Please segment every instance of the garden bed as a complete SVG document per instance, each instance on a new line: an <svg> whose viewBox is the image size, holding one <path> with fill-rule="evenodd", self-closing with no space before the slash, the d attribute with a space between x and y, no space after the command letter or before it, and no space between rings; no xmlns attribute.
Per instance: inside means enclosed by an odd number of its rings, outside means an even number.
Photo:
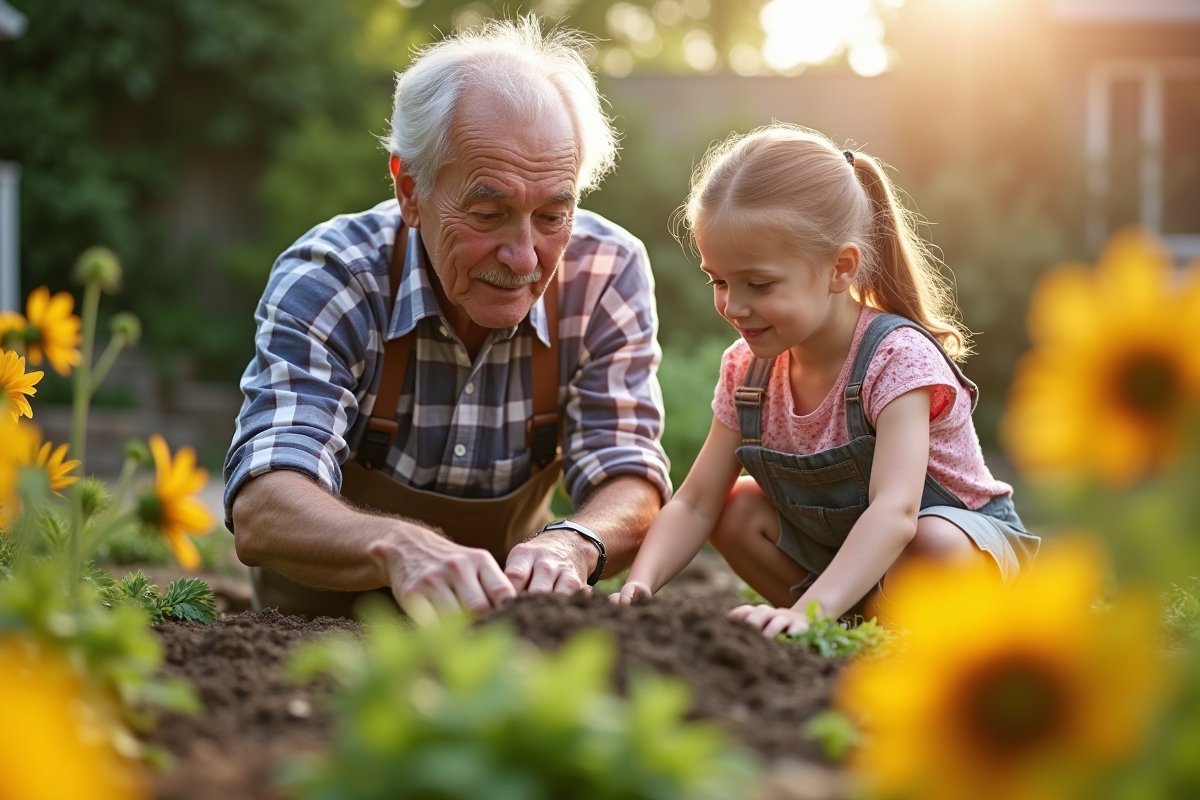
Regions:
<svg viewBox="0 0 1200 800"><path fill-rule="evenodd" d="M716 720L741 744L760 753L767 764L806 763L821 759L817 746L801 737L801 724L815 713L826 708L839 664L802 649L767 641L750 628L725 618L725 611L737 601L728 594L691 587L655 601L628 607L615 607L602 596L526 595L480 621L508 620L524 638L543 648L555 648L584 627L598 627L611 632L620 649L613 682L622 690L630 673L642 668L685 679L692 686L693 718ZM165 673L189 678L205 706L204 715L193 718L165 714L149 738L173 754L175 769L155 777L155 796L160 800L244 800L280 797L271 787L272 772L281 759L323 749L332 729L332 719L321 704L328 685L295 686L283 675L282 666L289 652L298 644L331 630L359 630L356 622L323 618L310 621L269 611L231 615L207 627L174 622L157 626L165 648Z"/></svg>

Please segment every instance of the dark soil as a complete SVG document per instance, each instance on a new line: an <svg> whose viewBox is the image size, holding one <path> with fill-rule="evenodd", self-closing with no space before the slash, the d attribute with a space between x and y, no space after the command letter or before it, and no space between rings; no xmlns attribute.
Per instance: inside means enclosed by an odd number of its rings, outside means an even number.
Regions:
<svg viewBox="0 0 1200 800"><path fill-rule="evenodd" d="M801 723L828 704L838 663L818 657L805 650L774 643L724 615L737 600L701 592L678 592L663 599L629 607L614 607L605 597L526 595L480 622L510 619L522 637L551 650L585 626L610 630L620 649L614 682L622 690L631 671L646 668L687 680L693 688L693 717L718 721L740 743L761 753L767 761L785 758L820 759L816 746L800 737ZM327 683L296 687L284 677L281 666L293 646L329 630L360 630L356 622L323 618L310 621L269 611L229 616L208 627L172 622L158 627L166 652L165 674L188 677L206 707L203 716L192 718L165 714L148 739L174 755L175 769L154 779L157 800L244 800L282 797L271 789L272 770L281 759L301 752L322 750L332 730L332 719L321 706Z"/></svg>

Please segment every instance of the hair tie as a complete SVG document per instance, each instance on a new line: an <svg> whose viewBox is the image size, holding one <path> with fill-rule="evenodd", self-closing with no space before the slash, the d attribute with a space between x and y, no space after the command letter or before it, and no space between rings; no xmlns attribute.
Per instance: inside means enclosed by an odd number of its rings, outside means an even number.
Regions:
<svg viewBox="0 0 1200 800"><path fill-rule="evenodd" d="M854 155L852 151L848 149L843 151L843 154L849 164L853 167L855 163Z"/></svg>

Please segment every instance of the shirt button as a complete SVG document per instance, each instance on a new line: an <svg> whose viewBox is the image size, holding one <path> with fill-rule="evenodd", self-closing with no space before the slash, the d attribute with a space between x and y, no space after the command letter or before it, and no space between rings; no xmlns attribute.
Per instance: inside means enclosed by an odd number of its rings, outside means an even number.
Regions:
<svg viewBox="0 0 1200 800"><path fill-rule="evenodd" d="M465 445L459 444L454 447L454 451L453 451L456 456L461 457L466 454L466 450Z"/></svg>
<svg viewBox="0 0 1200 800"><path fill-rule="evenodd" d="M443 325L439 325L438 329L440 334L445 337L449 335L447 328Z"/></svg>
<svg viewBox="0 0 1200 800"><path fill-rule="evenodd" d="M466 394L470 395L474 393L475 389L473 382L466 383L465 390Z"/></svg>

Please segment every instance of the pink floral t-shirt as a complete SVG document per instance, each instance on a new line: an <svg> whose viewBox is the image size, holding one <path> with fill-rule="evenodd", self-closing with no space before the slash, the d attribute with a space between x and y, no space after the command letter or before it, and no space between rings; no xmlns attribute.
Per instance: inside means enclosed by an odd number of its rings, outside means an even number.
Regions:
<svg viewBox="0 0 1200 800"><path fill-rule="evenodd" d="M929 474L972 509L978 509L995 496L1011 494L1011 486L993 478L986 466L971 416L971 393L959 383L938 347L915 329L901 328L884 337L870 363L861 390L868 422L875 427L880 411L895 398L918 388L931 387L930 442ZM765 448L799 454L809 454L848 444L845 395L852 365L868 323L881 312L865 307L857 324L849 355L834 386L817 409L806 415L797 415L789 379L789 354L787 350L775 360L763 404L762 441ZM753 356L744 340L740 339L725 352L712 406L716 418L735 431L739 429L733 390L742 383Z"/></svg>

